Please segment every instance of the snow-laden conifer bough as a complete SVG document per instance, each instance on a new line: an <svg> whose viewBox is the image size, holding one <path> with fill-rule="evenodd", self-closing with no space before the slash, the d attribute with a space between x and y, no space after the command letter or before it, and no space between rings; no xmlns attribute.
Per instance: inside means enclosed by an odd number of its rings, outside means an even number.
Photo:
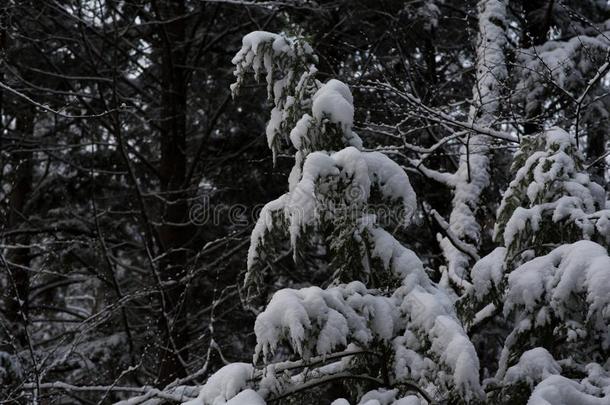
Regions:
<svg viewBox="0 0 610 405"><path fill-rule="evenodd" d="M396 217L406 226L416 209L416 197L404 169L380 152L362 152L362 141L352 129L354 110L352 94L348 86L334 78L323 84L315 78L314 56L310 47L299 39L263 32L254 32L244 37L243 46L234 59L237 80L232 89L237 94L246 73L251 70L257 75L264 70L273 107L267 130L269 145L275 151L288 140L296 152L287 193L264 207L251 237L246 285L249 296L255 296L270 256L278 251L278 246L269 246L273 241L286 240L285 249L292 250L295 261L317 242L331 258L326 266L328 286L278 290L256 320L255 329L257 340L253 364L229 364L211 377L190 405L220 403L272 403L330 383L349 381L354 388L364 392L360 400L405 403L434 402L436 397L453 397L465 401L482 399L478 358L446 293L429 279L419 258L379 225L377 216L368 209L373 202L385 202L396 210ZM335 404L347 403L345 399L336 398Z"/></svg>

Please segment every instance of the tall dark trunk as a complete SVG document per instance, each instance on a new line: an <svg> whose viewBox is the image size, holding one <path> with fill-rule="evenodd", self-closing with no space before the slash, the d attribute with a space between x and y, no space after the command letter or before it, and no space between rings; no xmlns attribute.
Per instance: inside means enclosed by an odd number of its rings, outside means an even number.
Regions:
<svg viewBox="0 0 610 405"><path fill-rule="evenodd" d="M25 347L27 335L26 331L28 315L28 301L30 278L28 269L30 262L30 250L26 247L29 243L29 238L25 235L19 235L7 239L7 244L20 247L10 248L7 253L4 271L7 271L7 280L8 294L5 294L5 302L6 318L16 343L21 348ZM9 198L9 208L6 226L8 230L17 230L27 219L26 206L32 190L32 153L28 151L14 152L11 159L14 169L11 192ZM24 107L16 123L16 131L21 138L31 140L34 124L34 111L29 107ZM18 143L11 146L17 149L24 149L28 146Z"/></svg>
<svg viewBox="0 0 610 405"><path fill-rule="evenodd" d="M605 174L607 166L604 159L602 157L606 151L606 131L608 130L608 126L604 124L603 120L601 120L587 125L587 140L586 153L587 159L591 162L595 162L589 171L593 180L601 185L606 185Z"/></svg>
<svg viewBox="0 0 610 405"><path fill-rule="evenodd" d="M185 14L185 5L183 0L162 0L158 5L159 20L166 21L161 27L160 40L162 93L161 108L161 155L160 170L162 195L166 202L163 207L162 217L163 223L158 230L164 256L161 266L161 277L163 281L178 280L185 274L186 254L183 248L188 239L187 228L177 225L188 221L188 205L184 188L186 173L186 106L187 100L185 39L186 35L185 22L182 18ZM186 371L183 363L187 358L186 345L188 341L186 315L186 291L183 284L177 282L163 291L164 307L168 316L162 327L163 337L163 346L160 353L158 377L159 385L164 385L179 377L186 376Z"/></svg>
<svg viewBox="0 0 610 405"><path fill-rule="evenodd" d="M438 83L437 77L436 48L433 42L435 38L435 31L432 27L427 34L424 39L425 47L424 54L425 52L426 66L426 74L429 81L433 86L432 87Z"/></svg>
<svg viewBox="0 0 610 405"><path fill-rule="evenodd" d="M548 34L553 21L553 14L554 0L523 0L522 3L525 20L525 24L523 34L521 40L523 49L541 45L546 42ZM542 130L540 115L542 114L542 106L538 103L538 107L533 110L528 112L524 126L524 134L529 135L538 132ZM541 21L540 16L543 16Z"/></svg>
<svg viewBox="0 0 610 405"><path fill-rule="evenodd" d="M30 250L26 247L8 249L5 262L0 264L1 271L6 272L7 290L3 296L6 320L14 339L13 343L18 346L11 349L19 350L25 346L27 342L26 328L28 316L29 274L27 270L30 262ZM10 162L14 171L10 177L11 183L11 189L8 198L8 210L4 225L0 230L17 230L26 218L26 205L32 190L32 153L28 151L17 151L11 155ZM31 140L33 135L34 119L34 109L30 106L23 106L17 115L15 133L18 139ZM8 10L3 7L0 11L0 53L8 56L9 44L9 35L6 28L8 24ZM4 239L8 245L21 246L28 246L29 238L23 235ZM12 150L27 150L27 142L14 141L11 145L0 145L0 148L8 146ZM4 93L0 91L0 117L6 113ZM4 75L0 69L0 80L4 80Z"/></svg>

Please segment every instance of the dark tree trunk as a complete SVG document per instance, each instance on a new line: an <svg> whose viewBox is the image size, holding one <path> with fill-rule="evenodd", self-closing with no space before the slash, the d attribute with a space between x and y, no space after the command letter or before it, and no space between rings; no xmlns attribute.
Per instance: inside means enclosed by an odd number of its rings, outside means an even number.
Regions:
<svg viewBox="0 0 610 405"><path fill-rule="evenodd" d="M424 40L425 46L426 72L427 78L432 85L436 85L438 81L437 77L436 48L434 44L435 34L435 30L432 28Z"/></svg>
<svg viewBox="0 0 610 405"><path fill-rule="evenodd" d="M608 126L603 124L603 120L589 125L587 125L587 139L586 154L588 161L595 162L589 171L594 181L601 185L606 185L605 176L606 167L605 159L601 158L606 153L606 133Z"/></svg>
<svg viewBox="0 0 610 405"><path fill-rule="evenodd" d="M30 275L27 270L30 262L30 252L28 247L11 248L6 256L7 262L4 270L7 271L8 291L5 297L6 318L16 342L20 348L24 348L27 342L26 337L26 331L28 315L28 300ZM9 201L9 208L7 224L7 229L14 230L19 228L27 219L26 206L32 190L32 153L27 151L13 153L12 160L15 169ZM33 133L34 113L32 109L25 106L17 120L16 127L18 135L23 139L31 140ZM19 245L28 246L29 238L25 235L12 237L7 242L11 245ZM26 145L14 144L14 148L23 149L28 147Z"/></svg>
<svg viewBox="0 0 610 405"><path fill-rule="evenodd" d="M186 255L184 246L188 239L188 231L185 227L175 225L188 221L188 207L184 183L186 175L186 115L187 92L185 67L186 63L185 41L186 33L184 15L186 14L184 0L164 0L158 3L157 13L160 20L168 21L161 26L160 39L162 93L161 108L161 155L160 170L162 195L166 202L163 207L162 217L164 223L159 230L159 236L164 256L161 266L161 277L163 281L178 280L185 274ZM186 315L186 291L182 283L177 283L163 291L164 306L169 322L162 321L163 346L160 353L158 381L160 385L165 385L175 379L187 375L183 363L187 358L186 345L188 341Z"/></svg>
<svg viewBox="0 0 610 405"><path fill-rule="evenodd" d="M525 18L525 22L524 31L522 37L522 48L528 48L534 46L538 46L546 42L547 36L553 21L553 14L554 0L523 0L522 5ZM537 108L529 112L528 116L524 124L524 132L526 136L542 130L540 114L543 112L540 103Z"/></svg>
<svg viewBox="0 0 610 405"><path fill-rule="evenodd" d="M1 271L6 272L7 290L3 295L4 299L5 316L14 339L12 343L18 346L11 349L19 350L25 347L27 340L26 328L28 316L29 274L27 270L30 262L30 252L28 248L23 247L8 250L5 262L0 264ZM12 153L10 160L14 171L11 176L11 189L9 197L7 217L4 225L0 230L13 230L19 228L26 218L26 206L32 190L32 153L28 151ZM15 134L23 140L31 140L33 135L34 119L34 109L29 106L22 106L17 117ZM8 12L7 8L0 8L0 54L7 55L9 48L9 35L6 29L8 25ZM24 235L6 239L6 243L10 245L28 245L30 239ZM27 149L27 142L15 141L9 148ZM3 92L0 91L0 116L4 116L5 110ZM0 72L0 80L4 80L4 74ZM0 145L1 149L7 145ZM1 127L0 132L5 130Z"/></svg>

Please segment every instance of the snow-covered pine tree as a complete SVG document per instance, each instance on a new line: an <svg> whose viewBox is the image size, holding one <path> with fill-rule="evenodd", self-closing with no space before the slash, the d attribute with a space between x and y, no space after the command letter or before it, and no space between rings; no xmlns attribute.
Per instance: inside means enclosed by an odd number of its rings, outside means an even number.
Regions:
<svg viewBox="0 0 610 405"><path fill-rule="evenodd" d="M504 194L498 213L495 232L497 241L502 245L474 265L471 274L473 283L460 302L461 313L470 325L477 325L473 338L477 341L477 334L492 335L504 341L501 351L491 349L492 355L499 355L496 376L488 381L488 387L496 385L498 389L489 390L489 399L498 402L525 402L531 396L553 401L553 390L562 390L571 398L569 403L606 403L600 397L608 385L608 357L610 346L610 260L606 248L597 243L582 239L592 239L607 245L609 235L605 195L601 186L591 181L582 166L582 159L572 137L560 128L552 128L540 134L524 138L512 164L516 175Z"/></svg>
<svg viewBox="0 0 610 405"><path fill-rule="evenodd" d="M555 390L565 391L571 403L609 403L608 390L610 379L608 360L610 352L610 258L605 248L593 242L582 240L572 244L562 244L549 253L526 262L505 276L505 283L503 315L510 326L500 357L496 380L501 386L500 396L513 400L524 394L529 394L537 383L552 384ZM564 375L562 379L544 380L550 375Z"/></svg>
<svg viewBox="0 0 610 405"><path fill-rule="evenodd" d="M584 170L582 157L575 144L574 137L559 128L552 128L540 134L524 138L515 157L512 169L516 174L505 193L498 211L496 226L494 231L496 240L507 248L511 261L523 253L537 256L549 251L553 247L563 243L574 242L583 239L591 239L601 243L610 243L610 210L606 209L606 202L604 189L596 183L591 181L588 173Z"/></svg>
<svg viewBox="0 0 610 405"><path fill-rule="evenodd" d="M349 88L341 81L331 80L324 85L314 78L317 70L313 63L316 59L309 44L299 38L289 37L260 31L251 33L244 37L243 47L234 58L236 81L232 86L233 95L237 95L248 71L252 71L257 80L261 69L265 71L269 100L274 104L266 131L268 144L274 156L290 144L296 149L294 165L289 178L289 193L265 205L252 234L247 264L248 270L245 278L248 300L258 294L264 287L263 279L267 269L273 267L267 262L281 257L282 253L292 249L295 261L305 259L307 249L317 251L321 248L319 239L309 240L310 244L296 243L300 232L308 234L312 218L307 216L314 213L304 210L313 208L314 200L308 201L310 190L296 189L303 176L303 170L317 169L312 163L305 168L305 162L310 153L317 151L338 151L349 145L359 149L362 145L360 138L351 130L353 117L353 100ZM362 190L355 185L344 197L358 200ZM351 256L345 256L340 260L336 260L334 264L345 269L350 263ZM328 199L326 203L346 207L345 202ZM346 248L335 243L326 246L337 251ZM337 208L334 213L344 215L347 221L350 214ZM414 202L409 200L409 210L413 211ZM307 173L314 177L326 174ZM300 188L313 186L301 184Z"/></svg>
<svg viewBox="0 0 610 405"><path fill-rule="evenodd" d="M540 134L524 137L514 158L511 170L516 173L504 194L498 210L493 237L501 246L474 265L472 271L473 285L461 303L467 320L476 322L471 299L475 298L479 310L490 304L499 304L502 300L502 274L511 271L524 262L544 254L561 245L587 239L606 245L610 242L610 210L606 208L605 193L602 187L591 180L583 167L583 159L575 144L574 138L560 128L551 128Z"/></svg>
<svg viewBox="0 0 610 405"><path fill-rule="evenodd" d="M189 404L243 403L247 401L254 404L322 395L326 384L348 382L343 391L351 400L362 403L374 399L397 404L439 401L471 402L482 398L477 355L455 313L451 300L428 277L420 260L382 227L372 209L375 202L383 202L394 209L399 221L408 221L415 209L415 195L404 170L384 154L361 151L361 141L351 129L353 120L353 99L348 86L337 80L321 83L312 78L316 68L291 68L305 66L304 58L313 59L309 48L302 40L264 32L254 32L244 38L243 46L235 58L237 82L232 89L237 90L249 71L265 70L268 88L272 90L274 106L267 133L288 136L296 153L287 193L264 208L253 232L248 260L247 283L258 277L264 264L280 250L271 244L281 240L273 234L285 235L296 258L304 245L315 241L324 251L324 271L328 271L327 288L313 287L278 290L254 324L257 341L253 365L242 363L228 365L213 375L201 389L199 397ZM336 398L335 405L349 404L346 399ZM278 137L273 134L269 145L275 148ZM297 121L293 115L298 111L303 113Z"/></svg>

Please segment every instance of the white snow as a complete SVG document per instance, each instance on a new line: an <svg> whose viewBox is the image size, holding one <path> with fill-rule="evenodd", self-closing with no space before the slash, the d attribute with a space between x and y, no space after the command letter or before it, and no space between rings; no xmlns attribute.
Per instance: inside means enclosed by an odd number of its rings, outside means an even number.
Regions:
<svg viewBox="0 0 610 405"><path fill-rule="evenodd" d="M397 310L388 297L371 295L363 284L356 282L323 290L318 287L310 287L298 290L284 289L276 292L265 310L257 317L254 330L258 340L255 352L255 360L262 355L264 359L275 352L279 343L286 342L296 351L305 356L329 354L335 348L347 346L348 339L364 344L370 343L375 336L383 340L389 340L393 334ZM318 332L312 335L317 328Z"/></svg>
<svg viewBox="0 0 610 405"><path fill-rule="evenodd" d="M536 258L520 266L508 276L508 291L506 298L505 313L509 313L519 307L523 307L528 312L532 312L540 305L547 306L557 316L561 319L565 319L569 311L573 310L571 296L581 293L585 294L588 307L586 311L587 317L610 344L610 331L607 327L607 317L610 312L610 259L605 248L593 242L585 241L580 241L570 245L563 245L555 249L547 255Z"/></svg>
<svg viewBox="0 0 610 405"><path fill-rule="evenodd" d="M401 398L397 389L387 390L381 389L379 390L373 390L364 394L357 405L422 405L423 403L420 398L414 395L407 395ZM332 402L332 405L351 405L346 399L341 398Z"/></svg>
<svg viewBox="0 0 610 405"><path fill-rule="evenodd" d="M252 389L246 389L226 402L226 405L267 405L263 398L259 395Z"/></svg>
<svg viewBox="0 0 610 405"><path fill-rule="evenodd" d="M261 211L258 219L251 234L250 241L251 239L247 257L247 268L251 269L253 266L258 254L258 247L264 243L265 234L271 231L276 224L274 222L274 215L283 214L287 197L284 195L266 204Z"/></svg>
<svg viewBox="0 0 610 405"><path fill-rule="evenodd" d="M498 287L504 277L505 267L506 249L502 247L498 247L489 254L476 262L471 271L472 283L473 292L478 299L483 299L490 291L494 287Z"/></svg>
<svg viewBox="0 0 610 405"><path fill-rule="evenodd" d="M558 375L554 375L545 379L537 385L528 401L527 405L610 405L610 396L596 397L587 393L582 385L570 379Z"/></svg>
<svg viewBox="0 0 610 405"><path fill-rule="evenodd" d="M539 382L552 375L557 375L561 373L561 367L547 350L543 348L539 347L527 351L522 354L517 364L509 368L505 374L504 381L507 384L514 384L520 381L524 381L532 388Z"/></svg>
<svg viewBox="0 0 610 405"><path fill-rule="evenodd" d="M567 339L574 348L582 339L582 344L589 349L596 347L600 350L607 350L610 346L610 330L608 321L610 312L610 259L605 248L593 242L583 240L572 244L561 245L546 255L535 258L523 264L508 275L508 284L504 299L504 315L514 322L513 330L506 339L502 353L497 377L502 378L505 373L510 353L520 335L536 332L537 327L547 327L547 323L553 319L555 323L565 327L552 330L557 340ZM584 335L579 323L587 321L587 331Z"/></svg>
<svg viewBox="0 0 610 405"><path fill-rule="evenodd" d="M223 367L211 376L208 379L201 389L199 395L196 399L184 403L184 405L218 405L230 403L236 405L242 402L226 402L238 395L248 383L248 380L252 378L254 370L252 364L242 363L232 363ZM242 398L248 398L252 399L253 395L246 393ZM257 405L261 403L252 402Z"/></svg>
<svg viewBox="0 0 610 405"><path fill-rule="evenodd" d="M347 85L335 79L332 79L324 85L314 94L313 99L312 112L314 117L320 122L325 118L334 123L341 125L344 130L348 130L352 127L354 114L353 99L352 95Z"/></svg>
<svg viewBox="0 0 610 405"><path fill-rule="evenodd" d="M327 192L322 184L331 184L340 180L350 179L349 187L342 190L344 200L363 204L367 202L373 185L377 186L383 197L391 201L399 201L402 205L405 223L412 216L416 208L415 194L410 184L408 176L402 168L385 155L377 152L363 152L353 147L348 147L335 153L315 152L309 154L304 162L300 181L294 185L294 189L289 194L289 203L287 210L290 226L291 244L295 246L303 228L314 224L320 217L316 211L320 201ZM326 187L328 191L337 192L333 187Z"/></svg>
<svg viewBox="0 0 610 405"><path fill-rule="evenodd" d="M299 120L291 131L290 134L290 139L293 145L297 150L302 149L303 145L302 140L306 137L309 130L312 124L312 117L308 114L304 114Z"/></svg>

